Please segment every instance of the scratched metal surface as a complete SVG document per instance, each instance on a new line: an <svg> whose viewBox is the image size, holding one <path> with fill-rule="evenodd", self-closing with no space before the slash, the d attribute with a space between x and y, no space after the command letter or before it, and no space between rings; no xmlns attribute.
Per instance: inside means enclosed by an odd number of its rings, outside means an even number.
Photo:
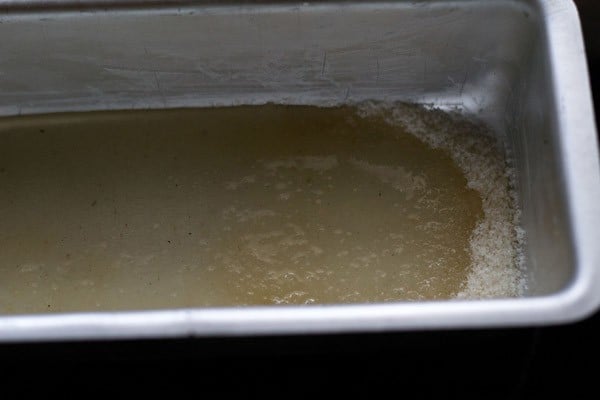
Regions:
<svg viewBox="0 0 600 400"><path fill-rule="evenodd" d="M499 126L499 111L505 107L508 83L519 74L533 44L534 14L525 5L494 2L436 2L429 4L396 3L227 6L191 6L175 8L66 11L58 13L42 9L0 14L0 36L19 40L0 40L0 115L57 111L66 109L153 108L275 101L298 103L334 103L368 98L409 100L465 109Z"/></svg>

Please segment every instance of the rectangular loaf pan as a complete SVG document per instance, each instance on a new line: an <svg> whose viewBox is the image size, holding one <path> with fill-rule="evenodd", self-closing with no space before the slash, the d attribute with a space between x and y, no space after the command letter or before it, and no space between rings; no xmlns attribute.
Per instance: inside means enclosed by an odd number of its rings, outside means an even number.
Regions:
<svg viewBox="0 0 600 400"><path fill-rule="evenodd" d="M504 135L516 161L523 225L527 235L526 254L527 293L516 299L352 305L227 308L0 316L0 341L59 340L359 332L547 325L578 320L595 311L600 303L600 206L600 173L597 141L584 50L577 12L571 0L485 1L263 3L259 2L77 1L0 0L0 117L44 113L101 110L152 109L275 102L294 104L335 104L365 100L408 101L461 111L486 122L500 135Z"/></svg>

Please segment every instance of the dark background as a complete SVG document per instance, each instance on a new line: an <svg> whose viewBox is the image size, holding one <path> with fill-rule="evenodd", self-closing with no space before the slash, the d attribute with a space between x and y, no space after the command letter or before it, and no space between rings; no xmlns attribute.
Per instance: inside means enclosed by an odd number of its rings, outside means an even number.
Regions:
<svg viewBox="0 0 600 400"><path fill-rule="evenodd" d="M224 339L199 339L109 342L53 343L0 345L0 390L17 389L6 398L19 398L33 391L63 397L68 391L86 399L92 395L121 395L127 392L137 396L159 393L179 393L186 397L219 396L230 394L287 397L292 395L318 396L330 391L340 396L351 394L372 398L389 397L421 397L433 394L445 398L451 397L493 399L539 398L566 392L572 398L600 398L599 384L600 374L596 372L600 350L600 312L579 323L555 327L493 330L421 332L355 335L334 335L299 337L272 337ZM597 23L600 19L600 0L578 0L578 5L583 27L597 115L600 102L600 35Z"/></svg>

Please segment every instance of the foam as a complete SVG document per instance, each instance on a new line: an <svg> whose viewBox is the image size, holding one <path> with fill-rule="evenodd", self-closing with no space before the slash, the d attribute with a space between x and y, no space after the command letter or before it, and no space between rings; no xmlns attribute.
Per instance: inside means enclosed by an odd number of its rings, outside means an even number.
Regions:
<svg viewBox="0 0 600 400"><path fill-rule="evenodd" d="M390 184L394 189L405 193L407 199L411 199L414 195L415 191L422 190L426 187L425 179L421 176L415 176L410 172L401 167L395 167L371 164L365 161L352 159L351 164L358 168L377 177L381 182Z"/></svg>
<svg viewBox="0 0 600 400"><path fill-rule="evenodd" d="M280 168L291 168L304 169L322 172L332 169L338 166L338 161L336 156L319 157L315 156L304 156L302 157L294 157L287 159L268 162L264 165L266 169L274 171Z"/></svg>
<svg viewBox="0 0 600 400"><path fill-rule="evenodd" d="M515 189L515 172L505 155L501 141L493 136L486 127L457 114L406 103L386 103L366 102L357 105L360 117L383 116L387 123L401 127L434 148L445 150L464 174L469 188L476 190L481 196L484 215L475 228L470 238L471 270L456 297L460 299L472 299L514 297L522 295L525 288L523 268L524 259L523 252L525 238L524 231L519 227L520 217L517 193Z"/></svg>

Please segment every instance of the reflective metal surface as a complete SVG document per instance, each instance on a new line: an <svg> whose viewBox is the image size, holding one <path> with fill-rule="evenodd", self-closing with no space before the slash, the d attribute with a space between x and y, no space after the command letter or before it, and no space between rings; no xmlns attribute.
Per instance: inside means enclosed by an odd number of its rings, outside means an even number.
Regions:
<svg viewBox="0 0 600 400"><path fill-rule="evenodd" d="M537 325L571 321L592 313L600 302L600 254L597 229L600 224L600 172L597 142L582 39L576 10L570 0L387 2L383 3L357 2L302 4L203 4L132 1L124 3L97 1L0 1L0 117L63 111L161 108L278 102L297 104L335 104L365 100L406 100L459 110L485 121L504 137L515 156L527 243L528 295L519 299L305 307L273 307L13 316L0 318L0 341L106 338L176 337L194 335L234 335L402 330L411 329Z"/></svg>

